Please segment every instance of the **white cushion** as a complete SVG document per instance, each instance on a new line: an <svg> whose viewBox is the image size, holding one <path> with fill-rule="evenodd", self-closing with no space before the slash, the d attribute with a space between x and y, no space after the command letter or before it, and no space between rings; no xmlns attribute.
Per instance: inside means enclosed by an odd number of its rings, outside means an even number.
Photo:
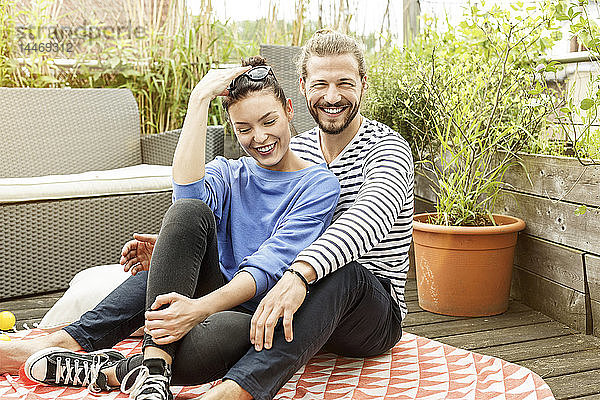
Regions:
<svg viewBox="0 0 600 400"><path fill-rule="evenodd" d="M167 191L172 189L171 166L141 164L134 166L104 171L93 171L76 174L21 178L0 178L0 203L9 203L39 200L62 199L124 194L142 193Z"/></svg>
<svg viewBox="0 0 600 400"><path fill-rule="evenodd" d="M89 268L76 274L69 284L69 288L64 294L45 315L38 326L39 329L55 330L63 327L79 319L81 315L87 311L92 309L118 286L130 276L130 273L124 271L122 265L118 264L113 264Z"/></svg>

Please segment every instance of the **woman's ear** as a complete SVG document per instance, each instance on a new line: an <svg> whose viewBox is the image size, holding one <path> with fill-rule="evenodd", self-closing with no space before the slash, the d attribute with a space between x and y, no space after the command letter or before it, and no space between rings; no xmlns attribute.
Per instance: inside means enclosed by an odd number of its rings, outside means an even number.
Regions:
<svg viewBox="0 0 600 400"><path fill-rule="evenodd" d="M288 98L286 101L286 108L285 106L286 114L287 116L289 121L291 121L293 117L294 113L294 111L291 98Z"/></svg>

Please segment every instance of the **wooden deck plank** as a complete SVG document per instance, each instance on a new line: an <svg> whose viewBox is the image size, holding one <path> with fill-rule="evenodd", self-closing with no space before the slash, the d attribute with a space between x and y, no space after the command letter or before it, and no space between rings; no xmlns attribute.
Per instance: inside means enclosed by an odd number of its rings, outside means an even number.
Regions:
<svg viewBox="0 0 600 400"><path fill-rule="evenodd" d="M408 300L410 301L406 301L405 303L408 309L409 313L416 313L423 312L425 311L421 309L418 304L418 300Z"/></svg>
<svg viewBox="0 0 600 400"><path fill-rule="evenodd" d="M413 313L411 309L403 322L403 327L431 324L434 323L441 323L449 321L467 320L472 318L468 317L449 316L427 312L423 312ZM528 311L533 311L529 307L521 303L512 300L506 313L499 316L495 316L494 318L503 318L509 314L518 313Z"/></svg>
<svg viewBox="0 0 600 400"><path fill-rule="evenodd" d="M20 330L24 328L24 323L30 328L34 328L34 324L40 322L44 315L56 302L64 293L63 291L39 295L2 301L0 303L0 311L10 311L16 316L16 329Z"/></svg>
<svg viewBox="0 0 600 400"><path fill-rule="evenodd" d="M593 371L588 371L571 374L545 379L546 382L550 387L554 395L557 400L566 399L570 399L574 397L581 396L597 395L600 394L600 372L598 369Z"/></svg>
<svg viewBox="0 0 600 400"><path fill-rule="evenodd" d="M418 329L419 335L434 339L445 336L488 331L504 328L517 327L547 322L551 322L550 318L536 311L526 311L524 312L497 316L465 319L453 321L448 321L419 326Z"/></svg>
<svg viewBox="0 0 600 400"><path fill-rule="evenodd" d="M21 310L26 310L34 308L50 308L65 292L59 292L51 293L33 297L29 297L9 300L0 301L0 310L5 310L13 312Z"/></svg>
<svg viewBox="0 0 600 400"><path fill-rule="evenodd" d="M564 354L557 356L551 356L516 362L520 365L534 371L544 379L579 372L595 370L600 370L600 359L599 354L600 348L597 348L589 350ZM598 384L600 393L600 374Z"/></svg>
<svg viewBox="0 0 600 400"><path fill-rule="evenodd" d="M405 301L413 301L418 300L418 296L416 292L416 291L412 292L405 292L404 297Z"/></svg>
<svg viewBox="0 0 600 400"><path fill-rule="evenodd" d="M600 356L600 339L580 334L573 334L575 335L561 336L524 342L513 343L505 345L493 346L478 350L480 353L500 358L510 362L516 362L544 357L551 356L558 356L572 352L583 351L593 349L597 349Z"/></svg>
<svg viewBox="0 0 600 400"><path fill-rule="evenodd" d="M573 330L559 323L552 321L529 325L505 328L440 337L435 340L437 340L455 347L471 350L485 349L487 347L540 339L569 335L576 333ZM420 335L420 327L410 327L406 330L415 334Z"/></svg>

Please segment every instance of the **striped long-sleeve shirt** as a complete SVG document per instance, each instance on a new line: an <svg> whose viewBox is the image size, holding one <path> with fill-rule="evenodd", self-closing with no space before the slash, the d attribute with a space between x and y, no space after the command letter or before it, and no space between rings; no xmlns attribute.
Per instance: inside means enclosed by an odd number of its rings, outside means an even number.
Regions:
<svg viewBox="0 0 600 400"><path fill-rule="evenodd" d="M404 297L405 280L409 265L408 252L412 235L414 169L410 146L399 134L384 124L365 118L358 133L336 158L328 166L340 181L341 190L340 199L333 216L333 222L320 238L299 254L296 260L307 262L316 270L318 280L350 262L358 261L376 276L391 281L391 295L401 308L403 318L407 312ZM290 147L301 157L316 164L325 162L320 146L318 128L293 137Z"/></svg>

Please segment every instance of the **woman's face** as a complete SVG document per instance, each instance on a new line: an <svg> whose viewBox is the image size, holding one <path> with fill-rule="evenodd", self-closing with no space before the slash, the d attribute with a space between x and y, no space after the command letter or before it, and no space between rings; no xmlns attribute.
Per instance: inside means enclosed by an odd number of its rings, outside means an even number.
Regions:
<svg viewBox="0 0 600 400"><path fill-rule="evenodd" d="M277 98L271 93L267 91L253 93L229 106L228 113L240 144L246 152L256 160L260 166L273 170L287 170L286 162L291 135L289 125L293 115L293 111L290 98L287 102L285 109Z"/></svg>

